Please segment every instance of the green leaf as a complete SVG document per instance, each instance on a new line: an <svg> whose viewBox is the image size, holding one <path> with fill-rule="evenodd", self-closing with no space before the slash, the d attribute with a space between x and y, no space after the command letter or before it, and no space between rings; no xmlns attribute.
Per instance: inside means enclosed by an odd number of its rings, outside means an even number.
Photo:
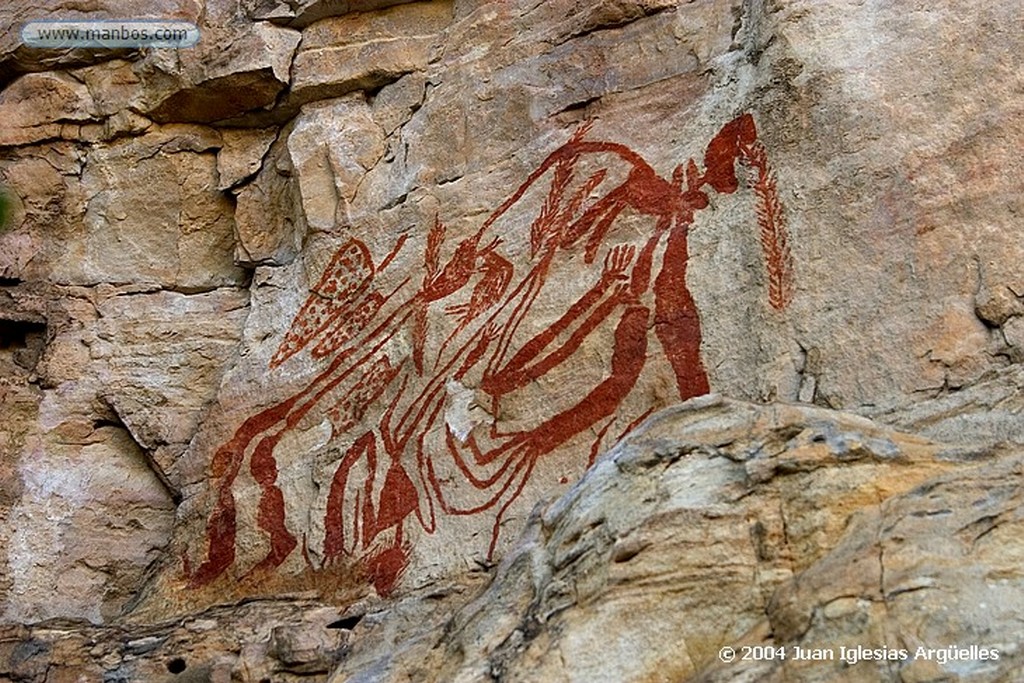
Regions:
<svg viewBox="0 0 1024 683"><path fill-rule="evenodd" d="M13 228L13 221L15 210L15 204L13 196L10 190L6 187L0 186L0 233L4 233Z"/></svg>

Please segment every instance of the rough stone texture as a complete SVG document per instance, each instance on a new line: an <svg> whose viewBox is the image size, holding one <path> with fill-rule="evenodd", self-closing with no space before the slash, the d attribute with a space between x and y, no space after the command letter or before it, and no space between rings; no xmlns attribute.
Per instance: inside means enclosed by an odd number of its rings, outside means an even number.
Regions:
<svg viewBox="0 0 1024 683"><path fill-rule="evenodd" d="M89 121L95 117L95 106L86 86L65 74L40 73L25 75L3 90L0 96L0 115L5 119L5 129L0 140L0 145L7 146L29 144L43 140L60 138L63 123L77 121Z"/></svg>
<svg viewBox="0 0 1024 683"><path fill-rule="evenodd" d="M580 681L787 680L994 680L1020 669L1019 633L1014 616L1020 609L1019 551L1012 539L1021 520L1022 451L974 453L968 461L943 445L889 430L852 415L811 408L779 405L763 407L706 397L660 413L611 451L564 498L537 509L519 544L509 552L488 589L448 621L417 632L394 652L359 642L331 681L414 681L426 669L426 680ZM844 667L839 648L941 648L954 644L983 646L1000 651L1000 660L937 662L922 655L897 665L866 661ZM718 665L720 647L785 646L791 654L788 661ZM793 647L834 649L836 662L796 662Z"/></svg>
<svg viewBox="0 0 1024 683"><path fill-rule="evenodd" d="M333 609L298 598L213 608L171 624L91 628L59 623L9 629L0 639L1 669L38 681L49 666L70 675L124 675L131 679L172 680L162 669L179 657L203 680L292 679L293 674L334 682L440 681L754 681L985 681L1014 680L1022 659L1017 622L1022 594L1019 550L1024 452L1019 447L971 452L893 430L852 414L805 406L748 404L709 395L657 414L605 456L561 499L539 505L521 537L490 578L478 571L453 584L439 582L398 599L349 600ZM718 662L722 647L783 647L790 653L786 660ZM892 651L897 661L880 662L841 654L840 648ZM796 649L833 652L833 661L797 660ZM949 653L973 647L998 652L997 660ZM86 638L96 645L89 649L75 644Z"/></svg>
<svg viewBox="0 0 1024 683"><path fill-rule="evenodd" d="M41 2L37 0L11 0L0 7L0 24L6 28L0 36L0 84L6 84L20 73L59 69L104 62L113 58L138 56L137 52L129 50L102 50L92 49L44 50L28 48L22 40L21 27L28 21L49 20L115 19L152 16L195 22L199 21L202 5L191 0L161 0L158 12L154 12L154 3L150 0L52 0Z"/></svg>
<svg viewBox="0 0 1024 683"><path fill-rule="evenodd" d="M152 119L163 122L176 121L213 122L231 118L255 110L271 108L288 84L293 54L301 38L297 31L265 23L247 24L230 23L222 26L208 26L196 48L178 51L156 50L138 65L144 86L145 112Z"/></svg>
<svg viewBox="0 0 1024 683"><path fill-rule="evenodd" d="M693 50L709 62L730 48L719 34L687 41L676 36L689 22L728 31L728 5L680 9L663 4L539 16L536 23L554 22L555 38L525 35L487 52L473 51L464 36L489 33L493 24L526 20L496 5L455 17L448 44L424 79L410 74L383 89L305 105L272 145L254 182L237 188L238 261L257 268L245 355L225 379L216 408L184 457L190 480L207 482L187 489L178 514L183 525L171 557L187 556L186 566L164 568L156 594L189 585L200 602L269 567L292 578L351 559L364 564L378 592L389 592L402 576L408 588L500 554L540 493L571 484L590 460L650 410L705 391L704 371L692 361L699 332L639 331L637 315L687 318L688 296L680 283L685 257L666 257L657 218L673 219L668 196L651 204L641 193L615 208L615 188L648 185L651 194L667 192L672 167L690 156L708 166L713 142L733 155L719 167L741 162L728 141L732 113L697 122L678 104L680 90L691 106L712 89ZM782 316L769 306L756 228L755 198L721 180L721 208L702 232L735 231L737 255L749 268L733 291L766 325L759 339L736 355L767 371L786 353ZM293 73L303 79L302 54L341 34L354 41L381 40L398 50L400 31L438 31L448 9L435 3L318 22L307 29ZM559 218L566 231L573 212L594 235L578 256L567 249L542 259L530 231L544 202L565 204ZM579 101L622 96L580 139L609 142L593 152L559 128L580 128ZM577 204L553 185L549 154L570 154L580 144L579 170L564 169ZM341 307L330 303L330 278L367 278ZM666 56L652 71L640 57L641 36L663 46ZM469 472L460 463L477 444L446 446L447 433L466 444L474 428L483 453ZM638 301L628 317L611 284L632 280ZM645 145L637 133L647 128L651 139L692 139L680 149ZM632 269L645 245L654 250L651 275ZM338 515L363 529L361 539L329 520ZM551 325L562 326L564 339L542 337ZM486 425L498 418L501 435L485 436ZM698 264L692 281L708 278L708 264ZM756 370L768 392L776 378ZM367 22L363 33L345 28L358 21ZM296 403L309 387L313 402ZM421 443L433 453L417 455Z"/></svg>
<svg viewBox="0 0 1024 683"><path fill-rule="evenodd" d="M991 373L975 384L962 390L931 400L888 411L875 409L863 411L868 415L904 430L915 432L932 439L961 445L965 448L1019 446L1024 444L1024 367L1018 364L999 371Z"/></svg>
<svg viewBox="0 0 1024 683"><path fill-rule="evenodd" d="M757 40L774 71L793 86L777 90L773 102L791 102L772 110L795 156L784 161L806 225L845 224L857 229L809 230L797 239L808 249L804 273L813 289L795 303L797 335L803 348L821 353L816 398L836 406L885 401L884 396L956 388L974 380L1007 358L999 324L974 315L977 301L1021 290L1020 243L1011 239L1020 200L1001 195L1002 170L1020 163L1004 142L1021 139L1019 74L1011 74L1015 39L993 29L1007 20L998 4L937 3L919 9L871 4L796 2L774 6L780 11L764 15ZM859 303L825 308L816 303L833 292L858 290ZM803 132L826 129L833 131L813 143ZM836 276L835 263L845 263L854 277ZM812 337L833 335L828 345L807 344ZM963 41L987 46L975 52ZM854 40L857 35L871 35L871 40Z"/></svg>
<svg viewBox="0 0 1024 683"><path fill-rule="evenodd" d="M218 190L227 190L251 179L261 169L264 158L271 145L277 136L276 129L252 130L243 129L233 130L223 130L221 134L223 145L217 156L217 169L219 181Z"/></svg>
<svg viewBox="0 0 1024 683"><path fill-rule="evenodd" d="M405 74L424 70L431 59L432 53L440 48L440 32L451 22L452 6L450 2L420 2L409 6L367 14L356 14L321 20L303 32L302 44L294 60L291 95L301 101L330 98L355 90L375 89L394 81Z"/></svg>
<svg viewBox="0 0 1024 683"><path fill-rule="evenodd" d="M325 681L334 661L343 656L358 619L343 621L339 610L301 597L285 601L258 602L215 608L172 622L147 625L91 626L60 619L32 626L0 626L0 674L1 680L63 682L118 680L169 683L173 681L269 681L315 683Z"/></svg>
<svg viewBox="0 0 1024 683"><path fill-rule="evenodd" d="M175 464L212 397L223 366L235 350L248 296L228 288L194 296L168 291L125 290L110 285L94 288L61 287L40 297L23 286L9 290L3 320L5 365L4 416L20 428L6 432L3 507L6 563L0 570L0 582L6 583L3 619L30 620L65 616L84 617L100 623L117 615L138 590L139 581L168 541L181 482Z"/></svg>
<svg viewBox="0 0 1024 683"><path fill-rule="evenodd" d="M410 2L415 0L298 0L290 2L282 2L278 0L243 0L242 4L248 16L257 20L268 20L301 28L323 18L368 12Z"/></svg>
<svg viewBox="0 0 1024 683"><path fill-rule="evenodd" d="M967 608L970 601L1014 609L1016 499L999 482L1015 483L1023 431L1024 287L1021 266L1022 39L1013 3L610 0L316 0L15 2L1 10L0 110L0 619L14 622L3 650L10 679L132 678L113 645L64 672L49 653L85 626L31 626L42 619L113 622L94 637L113 644L128 618L141 628L229 601L299 595L367 613L335 679L581 679L834 680L835 669L794 663L715 669L721 643L842 644L990 642L1006 655L994 665L857 665L842 671L858 680L1011 680L1017 656L1010 616ZM191 50L29 51L15 29L30 19L152 16L197 22L202 40ZM328 676L321 654L338 644L269 617L259 634L213 643L196 678ZM653 412L710 391L775 407L725 402L658 418L643 436L632 430ZM676 447L639 447L659 425L677 420ZM488 593L448 621L508 555ZM154 654L141 677L174 674ZM590 463L626 438L577 488Z"/></svg>

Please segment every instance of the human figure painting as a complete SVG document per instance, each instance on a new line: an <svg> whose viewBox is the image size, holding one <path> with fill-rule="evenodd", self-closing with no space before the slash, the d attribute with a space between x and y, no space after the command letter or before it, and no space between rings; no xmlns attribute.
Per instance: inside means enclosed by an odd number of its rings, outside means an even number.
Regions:
<svg viewBox="0 0 1024 683"><path fill-rule="evenodd" d="M215 492L200 557L185 557L184 572L190 587L207 586L235 565L242 537L258 536L261 557L240 569L250 575L272 572L297 553L318 570L357 565L379 594L387 595L399 585L418 540L463 517L484 518L490 533L479 550L489 559L498 551L503 519L554 451L574 444L582 469L658 407L644 397L640 377L660 367L673 403L704 394L711 389L701 357L701 318L687 284L688 232L711 195L733 195L745 183L755 197L757 234L763 253L768 305L784 310L793 294L793 266L774 174L750 113L725 124L708 144L701 166L691 159L663 178L640 154L619 143L594 139L587 123L550 154L467 236L453 241L440 217L427 228L426 243L413 254L407 235L395 239L390 252L375 260L365 243L353 237L339 247L294 318L268 365L269 377L298 361L317 363L310 380L290 396L248 417L214 453L210 472ZM315 539L291 511L279 482L279 450L289 433L315 418L328 423L335 453L329 478L321 483L322 530ZM242 523L235 489L245 466L259 490L254 529Z"/></svg>

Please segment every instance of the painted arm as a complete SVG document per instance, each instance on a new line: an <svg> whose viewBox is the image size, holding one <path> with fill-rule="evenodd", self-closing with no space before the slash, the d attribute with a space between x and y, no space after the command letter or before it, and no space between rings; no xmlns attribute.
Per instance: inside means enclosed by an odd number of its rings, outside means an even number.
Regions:
<svg viewBox="0 0 1024 683"><path fill-rule="evenodd" d="M592 331L612 313L623 301L622 296L625 292L626 271L635 253L635 246L624 247L620 245L612 249L607 256L601 278L551 326L537 334L524 345L502 369L486 374L481 383L481 389L493 396L498 396L522 387L540 377L575 353ZM583 317L583 320L566 341L544 357L537 360L558 336L569 329ZM614 286L613 295L605 299L606 293Z"/></svg>

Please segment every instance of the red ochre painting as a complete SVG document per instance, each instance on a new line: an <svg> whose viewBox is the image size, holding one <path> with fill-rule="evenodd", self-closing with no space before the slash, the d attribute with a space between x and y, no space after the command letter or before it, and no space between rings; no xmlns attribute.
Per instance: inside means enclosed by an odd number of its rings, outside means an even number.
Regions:
<svg viewBox="0 0 1024 683"><path fill-rule="evenodd" d="M495 552L503 517L534 476L539 461L570 441L590 440L589 460L649 415L655 406L623 408L646 365L660 361L674 380L673 399L684 400L710 391L700 356L701 330L697 308L687 287L688 235L695 213L709 206L709 193L732 195L744 175L754 196L770 306L783 310L792 294L792 264L775 180L751 115L745 113L724 126L707 146L702 169L692 159L663 178L639 154L619 143L589 139L588 124L552 153L469 236L453 244L443 223L435 220L418 255L403 254L403 262L422 264L414 274L390 273L386 289L380 276L407 246L403 236L378 264L362 241L353 237L339 248L297 314L269 365L270 373L308 353L322 368L300 391L249 417L216 452L210 469L216 492L202 557L184 563L189 586L206 586L235 564L241 533L234 489L246 464L260 496L255 521L266 553L248 573L273 571L297 551L318 569L356 564L381 595L392 591L408 565L415 541L457 517L484 516L491 524L488 557ZM338 451L330 481L319 484L327 493L322 544L311 552L300 521L288 520L274 448L311 413L327 416ZM581 350L596 348L583 362L598 364L586 389L567 383L564 395L518 419L505 413L527 386L568 367ZM453 387L471 387L475 409L488 417L459 430L444 418ZM502 252L501 220L514 209L529 218L519 222L524 249L517 260ZM559 283L552 277L557 261L572 260L579 281L572 297L558 301ZM628 217L646 230L614 238L616 225Z"/></svg>

